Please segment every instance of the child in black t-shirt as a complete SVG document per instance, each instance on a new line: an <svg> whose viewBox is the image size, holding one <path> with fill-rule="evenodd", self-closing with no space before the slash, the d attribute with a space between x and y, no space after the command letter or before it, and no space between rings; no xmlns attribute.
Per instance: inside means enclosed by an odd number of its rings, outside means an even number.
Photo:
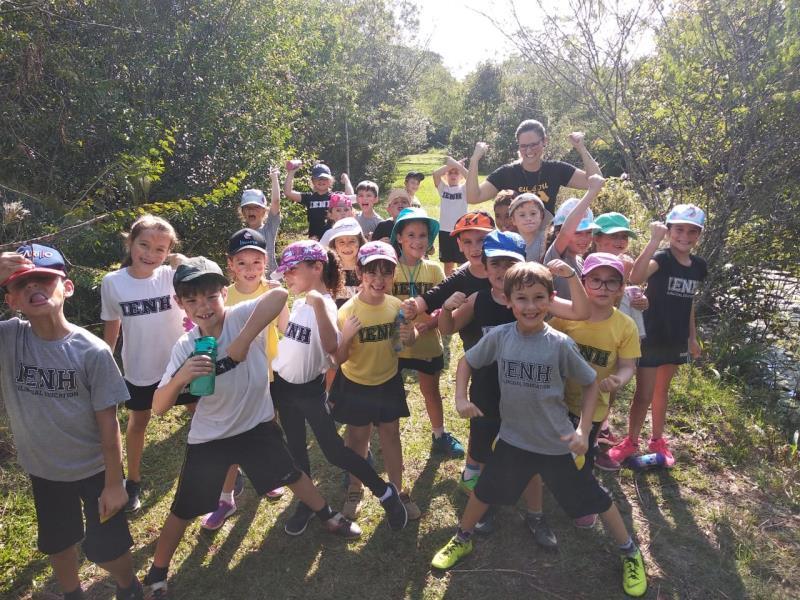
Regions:
<svg viewBox="0 0 800 600"><path fill-rule="evenodd" d="M329 167L322 163L314 165L311 172L311 182L312 192L299 192L293 189L293 183L295 172L301 165L301 161L287 161L287 177L284 183L284 193L289 200L301 203L307 210L308 230L307 235L311 238L319 240L330 225L327 218L332 185L334 178ZM340 178L344 188L344 193L352 196L354 191L347 174L343 173Z"/></svg>
<svg viewBox="0 0 800 600"><path fill-rule="evenodd" d="M669 386L678 366L687 362L690 354L696 358L702 353L696 338L695 313L693 299L699 285L707 276L707 266L705 260L690 253L698 242L704 226L705 215L699 207L689 204L675 206L666 218L666 225L659 222L651 222L651 239L635 262L630 277L631 284L639 284L648 281L646 292L650 307L643 313L647 335L641 346L642 354L636 374L636 388L630 412L628 433L621 443L609 451L609 457L620 463L638 451L639 435L652 402L652 428L649 451L663 455L666 467L673 467L675 460L663 436L666 417ZM658 246L666 235L670 248L658 251Z"/></svg>

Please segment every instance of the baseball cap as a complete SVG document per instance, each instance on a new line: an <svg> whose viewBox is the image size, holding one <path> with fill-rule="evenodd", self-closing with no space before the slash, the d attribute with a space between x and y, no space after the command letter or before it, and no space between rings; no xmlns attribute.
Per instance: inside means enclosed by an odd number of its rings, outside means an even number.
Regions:
<svg viewBox="0 0 800 600"><path fill-rule="evenodd" d="M267 201L263 191L256 189L245 189L241 197L240 208L249 205L256 205L263 208L267 207Z"/></svg>
<svg viewBox="0 0 800 600"><path fill-rule="evenodd" d="M67 277L67 264L65 258L59 251L54 248L38 244L33 243L21 246L15 251L22 255L33 263L33 267L27 267L19 269L13 273L2 282L0 282L0 286L4 287L14 281L30 274L41 273L57 275L63 277Z"/></svg>
<svg viewBox="0 0 800 600"><path fill-rule="evenodd" d="M679 223L683 223L695 225L704 229L705 217L704 211L695 205L691 204L679 204L672 209L667 216L666 221L666 225Z"/></svg>
<svg viewBox="0 0 800 600"><path fill-rule="evenodd" d="M524 193L515 197L509 205L509 216L511 216L516 208L526 203L533 203L538 205L544 213L546 209L541 199L535 193Z"/></svg>
<svg viewBox="0 0 800 600"><path fill-rule="evenodd" d="M495 224L494 220L486 211L480 210L476 210L462 215L456 222L453 229L450 233L450 237L454 237L465 231L472 230L481 231L489 233L495 229Z"/></svg>
<svg viewBox="0 0 800 600"><path fill-rule="evenodd" d="M341 206L348 208L352 208L352 200L348 195L336 192L335 192L330 195L329 202L329 209L333 209L334 207Z"/></svg>
<svg viewBox="0 0 800 600"><path fill-rule="evenodd" d="M346 217L334 223L333 226L324 233L320 240L320 244L324 247L329 246L336 238L346 236L356 236L363 235L362 228L355 217Z"/></svg>
<svg viewBox="0 0 800 600"><path fill-rule="evenodd" d="M324 247L317 240L301 240L293 243L286 247L283 252L280 259L280 265L271 277L280 277L287 271L295 267L300 263L306 261L310 261L314 262L319 261L326 263L328 262L328 254Z"/></svg>
<svg viewBox="0 0 800 600"><path fill-rule="evenodd" d="M318 163L312 168L311 173L311 177L315 179L321 178L325 178L334 179L328 166L322 163Z"/></svg>
<svg viewBox="0 0 800 600"><path fill-rule="evenodd" d="M228 250L228 256L233 256L242 250L249 249L260 251L267 256L267 246L266 241L261 233L253 229L246 228L238 231L229 239Z"/></svg>
<svg viewBox="0 0 800 600"><path fill-rule="evenodd" d="M438 235L440 226L438 221L428 216L427 212L423 208L409 207L402 210L398 215L393 226L390 238L390 242L394 245L396 242L396 236L401 222L406 221L418 220L426 223L428 230L428 243L429 247L433 245Z"/></svg>
<svg viewBox="0 0 800 600"><path fill-rule="evenodd" d="M376 260L386 260L397 265L397 256L393 247L389 244L379 241L372 241L365 244L359 249L357 261L361 265L365 265Z"/></svg>
<svg viewBox="0 0 800 600"><path fill-rule="evenodd" d="M422 172L418 171L411 171L406 174L405 178L406 182L409 179L416 179L421 182L425 179L425 175Z"/></svg>
<svg viewBox="0 0 800 600"><path fill-rule="evenodd" d="M498 230L494 230L485 237L483 243L483 252L487 258L500 257L506 257L515 259L521 261L525 261L526 257L526 244L523 238L518 233L512 232L502 232Z"/></svg>
<svg viewBox="0 0 800 600"><path fill-rule="evenodd" d="M229 281L224 275L218 264L208 258L201 256L197 256L188 259L178 266L173 276L173 286L184 283L196 280L202 277L212 277L217 281L224 285L228 285Z"/></svg>
<svg viewBox="0 0 800 600"><path fill-rule="evenodd" d="M629 219L620 213L616 212L608 212L600 215L594 219L594 223L600 228L593 233L609 235L620 232L626 232L629 236L634 238L638 237L636 233L630 229L630 223Z"/></svg>
<svg viewBox="0 0 800 600"><path fill-rule="evenodd" d="M404 197L409 200L409 204L412 201L408 193L402 188L393 188L389 193L387 199L387 205L391 204L393 201L399 197Z"/></svg>
<svg viewBox="0 0 800 600"><path fill-rule="evenodd" d="M559 207L555 214L553 222L554 227L563 225L571 212L581 201L577 198L569 198ZM599 228L594 222L592 210L587 208L586 212L575 230L577 232L589 230L595 230Z"/></svg>
<svg viewBox="0 0 800 600"><path fill-rule="evenodd" d="M617 271L624 280L624 266L621 260L615 255L608 253L599 252L590 254L584 259L582 271L582 276L585 276L594 270L600 267L610 267Z"/></svg>

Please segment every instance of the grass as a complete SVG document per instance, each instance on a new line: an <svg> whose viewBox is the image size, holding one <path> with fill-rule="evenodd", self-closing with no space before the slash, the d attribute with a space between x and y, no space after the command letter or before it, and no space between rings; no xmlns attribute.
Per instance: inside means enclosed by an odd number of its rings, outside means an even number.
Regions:
<svg viewBox="0 0 800 600"><path fill-rule="evenodd" d="M350 544L322 532L315 521L300 539L284 535L283 525L294 507L290 494L274 504L259 500L249 485L239 502L239 511L213 536L193 524L178 549L171 570L171 596L178 599L233 598L395 598L458 599L480 597L511 598L621 598L619 557L599 525L594 531L576 530L546 492L545 511L559 538L560 552L549 554L536 549L516 507L500 509L495 534L477 540L475 553L447 574L431 573L429 560L451 534L467 499L456 487L462 461L430 458L430 430L419 391L410 377L406 379L412 416L401 423L408 488L425 513L420 521L395 534L385 525L377 500L368 499L359 521L365 536ZM669 423L679 464L673 470L635 474L628 470L600 476L642 545L650 577L649 599L800 597L800 578L796 558L800 544L800 475L780 432L761 420L738 389L719 383L699 369L684 367L675 381ZM55 586L46 559L35 551L36 526L27 480L14 461L9 431L0 429L0 598L54 598ZM181 408L151 422L144 459L145 485L143 510L131 519L136 567L142 577L149 566L159 530L168 512L184 452L188 420ZM313 474L324 495L337 507L344 500L338 471L326 464L310 435ZM441 377L448 427L465 442L468 426L452 410L454 362ZM102 571L84 561L81 575L91 598L112 599L113 587ZM428 172L442 161L442 155L417 155L398 166L399 177L412 167ZM438 202L429 177L418 195L430 214L437 214ZM615 414L616 427L622 430L631 388L627 389ZM460 344L454 335L450 348L452 358L460 356Z"/></svg>

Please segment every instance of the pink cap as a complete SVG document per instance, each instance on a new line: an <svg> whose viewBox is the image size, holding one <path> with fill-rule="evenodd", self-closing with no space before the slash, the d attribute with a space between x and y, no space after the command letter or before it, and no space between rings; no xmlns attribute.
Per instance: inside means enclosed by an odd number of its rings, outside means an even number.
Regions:
<svg viewBox="0 0 800 600"><path fill-rule="evenodd" d="M350 197L344 194L340 193L332 193L329 200L329 209L332 209L336 207L352 208L352 201Z"/></svg>
<svg viewBox="0 0 800 600"><path fill-rule="evenodd" d="M597 253L592 253L585 258L583 265L582 275L586 276L592 271L600 267L610 267L618 271L620 275L624 280L624 267L622 261L615 255L608 253L599 252Z"/></svg>
<svg viewBox="0 0 800 600"><path fill-rule="evenodd" d="M362 245L358 252L358 264L365 265L372 261L382 259L397 264L397 256L393 247L389 244L379 241L372 241Z"/></svg>
<svg viewBox="0 0 800 600"><path fill-rule="evenodd" d="M319 261L327 263L328 259L327 252L321 244L315 240L301 240L291 244L283 251L280 261L280 265L277 269L276 274L282 274L286 271L293 268L303 261Z"/></svg>

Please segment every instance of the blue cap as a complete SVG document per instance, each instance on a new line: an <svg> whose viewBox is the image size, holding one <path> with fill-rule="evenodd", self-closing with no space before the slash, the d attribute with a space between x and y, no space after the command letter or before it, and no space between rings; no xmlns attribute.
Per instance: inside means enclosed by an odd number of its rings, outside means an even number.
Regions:
<svg viewBox="0 0 800 600"><path fill-rule="evenodd" d="M704 211L695 205L691 204L681 204L675 206L666 217L666 225L681 223L695 225L703 229L705 221L705 215Z"/></svg>
<svg viewBox="0 0 800 600"><path fill-rule="evenodd" d="M439 233L440 225L438 221L428 216L424 209L415 207L410 207L404 209L400 212L395 220L391 234L390 239L391 244L396 244L396 237L401 223L405 221L418 220L426 222L428 229L428 237L429 247L433 245Z"/></svg>
<svg viewBox="0 0 800 600"><path fill-rule="evenodd" d="M494 230L485 237L483 243L483 253L487 258L500 257L506 257L516 259L524 262L526 259L526 244L523 238L518 233L512 232L503 232L498 230Z"/></svg>
<svg viewBox="0 0 800 600"><path fill-rule="evenodd" d="M555 214L553 221L553 226L559 226L563 225L569 215L575 207L579 204L580 200L576 198L569 198L559 207ZM575 231L578 232L590 230L592 231L600 229L598 225L594 223L594 218L591 209L587 209Z"/></svg>
<svg viewBox="0 0 800 600"><path fill-rule="evenodd" d="M331 173L330 168L326 165L322 163L318 163L312 168L311 175L312 179L327 178L333 180L334 178Z"/></svg>
<svg viewBox="0 0 800 600"><path fill-rule="evenodd" d="M46 273L66 277L66 261L62 254L54 248L33 243L19 247L16 252L22 255L33 263L33 267L26 267L18 270L13 273L4 281L0 282L0 286L5 286L15 280L28 275L38 273Z"/></svg>

